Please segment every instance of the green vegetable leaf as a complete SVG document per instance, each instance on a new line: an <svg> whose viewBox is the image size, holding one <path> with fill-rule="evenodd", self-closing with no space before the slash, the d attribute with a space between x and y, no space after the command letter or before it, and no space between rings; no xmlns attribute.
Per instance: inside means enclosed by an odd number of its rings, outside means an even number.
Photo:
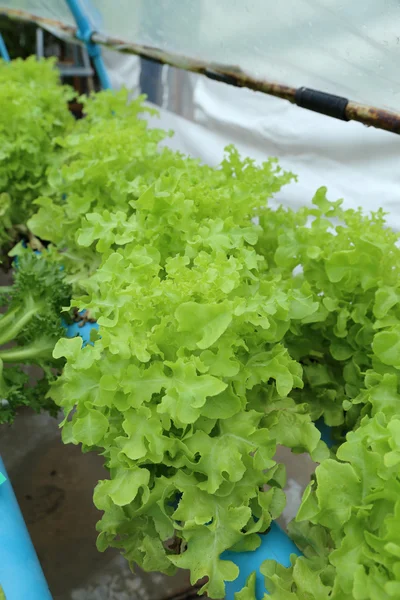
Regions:
<svg viewBox="0 0 400 600"><path fill-rule="evenodd" d="M235 600L254 600L255 598L256 574L256 572L252 572L249 576L246 581L245 586L240 591L235 593L234 596Z"/></svg>
<svg viewBox="0 0 400 600"><path fill-rule="evenodd" d="M87 414L75 420L72 431L76 441L88 446L95 446L104 436L109 427L107 417L101 413L90 408L87 413Z"/></svg>
<svg viewBox="0 0 400 600"><path fill-rule="evenodd" d="M188 302L179 306L175 314L178 322L179 331L191 333L191 337L193 341L200 338L196 343L199 348L204 349L209 347L220 338L231 322L232 316L228 308L224 304L214 305L203 305L192 302Z"/></svg>

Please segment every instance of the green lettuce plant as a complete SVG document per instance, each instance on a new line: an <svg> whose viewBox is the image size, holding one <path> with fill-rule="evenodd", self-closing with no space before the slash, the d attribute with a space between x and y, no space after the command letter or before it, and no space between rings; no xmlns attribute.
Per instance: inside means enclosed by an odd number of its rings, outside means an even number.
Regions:
<svg viewBox="0 0 400 600"><path fill-rule="evenodd" d="M265 563L263 569L272 599L309 600L387 600L399 597L400 588L398 515L399 511L397 489L400 475L398 451L399 409L399 358L398 353L399 319L399 259L398 236L386 225L383 212L379 211L367 217L361 211L343 210L340 202L328 203L325 189L321 189L314 199L315 209L304 208L296 213L281 209L273 216L269 210L262 217L264 255L281 268L284 277L290 277L294 269L300 271L296 278L308 284L321 300L322 320L290 330L284 340L292 357L300 361L303 366L304 387L293 392L297 402L305 402L314 421L321 416L336 430L339 446L329 459L322 462L305 492L296 520L289 528L291 536L304 553L304 557L296 559L289 570L271 561Z"/></svg>
<svg viewBox="0 0 400 600"><path fill-rule="evenodd" d="M273 598L309 598L349 599L372 598L379 583L383 599L397 596L397 572L386 520L396 514L394 493L388 484L397 472L395 430L398 389L396 337L397 327L398 259L397 236L386 227L381 211L367 218L359 211L344 211L339 203L328 202L324 188L316 193L313 207L295 212L281 208L275 211L260 204L239 203L236 211L234 190L246 189L266 174L231 151L218 172L226 175L217 188L212 177L209 196L205 191L207 178L193 175L203 167L194 164L185 172L170 168L133 203L134 240L102 247L102 264L85 284L86 295L76 302L99 317L102 338L82 351L80 340L58 342L54 356L67 358L67 365L51 394L66 412L63 439L103 453L111 478L98 484L94 502L105 513L99 524L99 549L112 545L122 549L129 561L145 568L171 572L174 566L191 569L192 581L209 577L204 589L212 598L224 595L223 582L237 577L237 567L219 557L226 548L253 549L260 540L254 533L265 531L284 506L282 466L274 463L276 443L310 455L320 464L290 533L305 553L289 570L269 562L263 567ZM329 456L312 421L321 417L338 431L338 441L349 430L346 443ZM354 558L355 547L366 530L379 541ZM83 232L94 228L84 226L75 239L87 242ZM382 435L372 444L372 431L380 431ZM255 211L260 215L257 225L252 217Z"/></svg>
<svg viewBox="0 0 400 600"><path fill-rule="evenodd" d="M98 525L100 551L109 546L120 548L133 566L170 573L177 567L189 568L193 582L206 577L204 589L212 599L224 596L224 581L236 579L236 565L220 557L225 549L252 550L284 507L285 471L274 459L277 444L308 454L319 464L290 532L304 554L289 570L269 561L263 568L272 597L278 600L371 600L397 597L400 578L396 552L397 418L400 325L398 237L386 226L382 210L365 217L362 211L345 210L340 202L328 202L325 187L317 191L312 206L295 211L269 207L266 200L294 177L280 171L273 159L259 167L230 148L219 168L212 168L159 145L167 134L147 127L141 98L130 105L124 92L114 97L106 92L86 101L87 118L62 142L65 162L62 169L50 168L48 194L38 199L39 210L28 223L34 233L55 246L76 292L72 303L99 319L100 335L94 333L93 344L82 349L80 339L59 340L54 352L55 360L66 359L66 367L50 393L64 411L63 440L102 454L111 476L97 486L93 501L104 514ZM334 429L335 446L329 453L313 423L321 418ZM254 576L242 593L242 598L253 598Z"/></svg>
<svg viewBox="0 0 400 600"><path fill-rule="evenodd" d="M335 460L331 459L324 461L316 470L315 476L306 490L297 517L290 530L291 536L304 551L305 557L296 560L290 569L285 569L268 560L262 567L272 599L351 600L391 600L400 596L399 548L400 498L399 494L400 458L400 423L398 409L400 399L397 376L387 373L382 376L370 373L367 389L373 407L372 416L365 416L356 430L348 433L346 442L338 448Z"/></svg>
<svg viewBox="0 0 400 600"><path fill-rule="evenodd" d="M70 287L64 282L64 275L57 266L44 255L39 256L27 249L18 254L18 265L14 270L13 285L0 287L0 305L2 309L0 316L0 424L12 422L19 407L25 405L29 406L38 412L43 409L56 416L57 408L50 398L46 397L50 384L55 378L54 368L62 366L52 356L55 344L65 333L61 320L62 309L69 304L71 293ZM42 377L36 382L30 380L25 367L32 364L42 367Z"/></svg>
<svg viewBox="0 0 400 600"><path fill-rule="evenodd" d="M215 209L210 189L224 187L223 212L218 213L222 219L225 215L240 218L242 212L247 215L295 176L276 172L276 161L271 161L263 168L263 179L251 180L256 170L249 162L245 171L239 162L238 170L244 173L236 185L227 185L228 176L236 177L234 168L213 169L166 147L161 143L172 133L149 127L145 115L157 112L144 105L142 96L129 103L127 91L122 90L116 94L106 91L82 100L86 117L79 121L71 134L62 140L64 163L60 170L57 166L49 170L49 186L47 194L37 199L38 212L29 220L29 227L37 236L53 244L62 251L60 259L66 267L70 280L77 284L97 269L103 253L134 240L138 226L135 214L135 202L169 169L174 168L193 177L198 197L194 199L196 205L203 205L202 211ZM199 183L204 180L203 190ZM165 244L169 244L165 233Z"/></svg>
<svg viewBox="0 0 400 600"><path fill-rule="evenodd" d="M366 217L361 210L343 210L341 201L329 202L326 197L326 188L321 188L315 196L312 208L305 207L296 212L281 208L277 211L266 209L259 222L264 231L256 249L279 270L283 279L293 279L301 285L307 285L320 304L318 321L303 324L295 330L291 328L284 340L291 355L303 365L305 387L297 393L297 401L306 403L314 421L322 415L327 424L345 432L355 428L363 415L371 410L365 395L365 372L370 369L383 373L400 365L396 352L399 336L399 320L398 301L400 273L400 251L398 247L398 235L386 225L384 212L380 210Z"/></svg>
<svg viewBox="0 0 400 600"><path fill-rule="evenodd" d="M4 257L21 234L27 235L26 222L34 211L33 201L39 196L45 194L47 187L47 169L55 163L59 164L60 148L56 138L63 135L72 127L74 120L68 109L67 103L73 96L73 91L65 86L60 85L57 71L52 60L37 60L32 57L26 60L17 59L9 63L0 60L0 245Z"/></svg>
<svg viewBox="0 0 400 600"><path fill-rule="evenodd" d="M95 250L101 250L102 245L124 243L132 238L132 231L124 231L129 225L129 218L134 212L130 202L138 198L145 189L169 166L185 166L190 161L166 148L159 150L159 143L169 134L157 129L149 129L147 122L142 116L157 112L144 106L142 96L129 103L126 90L115 93L105 91L81 100L84 107L85 118L79 121L69 135L57 141L63 146L63 166L49 169L49 184L46 194L39 195L35 203L39 208L29 222L30 229L39 237L57 246L62 252L58 258L65 266L70 280L79 286L79 281L95 271L102 257ZM90 226L104 238L104 244L88 240L77 240L83 226L85 230ZM114 227L123 231L122 237L114 236Z"/></svg>
<svg viewBox="0 0 400 600"><path fill-rule="evenodd" d="M146 569L172 573L176 567L189 568L193 582L205 576L210 579L204 588L211 597L220 598L224 593L224 581L237 578L237 566L219 557L226 548L253 549L261 542L256 532L264 532L284 508L284 468L273 460L278 442L301 451L309 451L317 461L328 454L309 415L288 396L292 389L303 386L301 365L291 358L282 341L289 328L318 313L319 305L306 286L296 286L281 277L255 249L261 229L253 221L254 209L263 207L266 197L292 177L277 172L273 160L260 167L240 159L232 148L218 170L189 161L185 168L170 167L138 197L130 201L127 220L104 228L92 223L104 223L105 213L89 213L74 239L77 246L96 248L103 258L99 268L84 284L86 295L73 301L99 319L101 337L83 350L79 339L59 341L53 356L68 360L62 375L52 389L52 397L64 410L63 439L103 454L111 478L98 484L94 498L96 506L105 512L99 527L98 548L121 547L129 561ZM292 424L290 437L286 428Z"/></svg>

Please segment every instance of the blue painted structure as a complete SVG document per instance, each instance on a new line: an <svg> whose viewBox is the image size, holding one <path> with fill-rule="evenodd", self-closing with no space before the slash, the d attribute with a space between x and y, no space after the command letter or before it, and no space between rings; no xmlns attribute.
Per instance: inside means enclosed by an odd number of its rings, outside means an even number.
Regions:
<svg viewBox="0 0 400 600"><path fill-rule="evenodd" d="M1 33L0 34L0 56L4 61L9 62L10 62L10 57L8 51Z"/></svg>
<svg viewBox="0 0 400 600"><path fill-rule="evenodd" d="M68 338L73 338L79 336L83 339L82 347L84 347L89 343L91 343L90 338L91 330L93 329L98 330L99 328L97 322L93 323L87 322L81 328L78 323L73 323L67 326L67 334L66 334Z"/></svg>
<svg viewBox="0 0 400 600"><path fill-rule="evenodd" d="M85 45L89 55L92 59L98 76L103 89L111 89L112 87L102 56L100 47L91 40L92 36L95 31L92 26L89 16L91 8L88 0L65 0L73 15L77 25L77 36ZM2 36L0 32L0 55L3 60L10 62L10 57Z"/></svg>
<svg viewBox="0 0 400 600"><path fill-rule="evenodd" d="M86 46L89 55L92 59L102 87L104 89L111 89L111 83L106 69L104 63L100 47L96 44L92 42L92 36L95 31L92 26L89 16L91 8L88 2L84 0L65 0L70 10L73 15L77 25L77 36Z"/></svg>
<svg viewBox="0 0 400 600"><path fill-rule="evenodd" d="M234 594L240 591L245 585L248 577L254 570L256 573L256 596L257 600L262 600L263 596L268 592L265 586L264 577L260 572L260 567L265 560L270 559L275 560L282 565L286 567L290 567L290 556L293 554L300 556L301 554L299 550L277 523L273 522L267 535L261 535L261 545L254 551L236 553L228 550L221 555L221 559L231 560L238 566L240 571L239 576L235 581L226 583L226 600L234 600Z"/></svg>
<svg viewBox="0 0 400 600"><path fill-rule="evenodd" d="M52 600L44 575L21 513L10 482L7 476L4 465L0 456L0 472L4 477L0 486L0 584L4 591L7 600Z"/></svg>
<svg viewBox="0 0 400 600"><path fill-rule="evenodd" d="M321 434L321 440L327 444L328 448L331 448L333 445L332 432L330 427L326 425L322 417L315 422L315 425L320 432Z"/></svg>

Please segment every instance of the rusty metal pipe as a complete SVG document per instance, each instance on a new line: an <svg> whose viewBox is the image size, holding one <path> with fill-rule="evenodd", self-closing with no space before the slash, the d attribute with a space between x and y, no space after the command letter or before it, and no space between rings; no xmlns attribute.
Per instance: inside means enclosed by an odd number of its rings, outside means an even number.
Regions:
<svg viewBox="0 0 400 600"><path fill-rule="evenodd" d="M156 62L203 75L211 79L217 80L236 87L243 87L287 100L292 103L299 105L297 99L299 90L293 87L262 79L258 79L243 71L239 67L207 62L177 54L166 52L160 49L139 44L127 42L95 32L92 37L92 41L123 53L133 54ZM357 121L367 126L388 131L400 135L400 113L361 104L350 100L342 99L346 101L343 114L340 118L349 121ZM73 38L77 39L77 32L76 27L65 24L57 20L38 16L23 10L0 7L0 13L16 19L35 22L41 25L57 28Z"/></svg>
<svg viewBox="0 0 400 600"><path fill-rule="evenodd" d="M357 121L369 127L371 126L380 129L388 131L396 134L400 134L400 113L396 113L386 110L380 109L350 101L349 102L346 109L346 113L348 120Z"/></svg>

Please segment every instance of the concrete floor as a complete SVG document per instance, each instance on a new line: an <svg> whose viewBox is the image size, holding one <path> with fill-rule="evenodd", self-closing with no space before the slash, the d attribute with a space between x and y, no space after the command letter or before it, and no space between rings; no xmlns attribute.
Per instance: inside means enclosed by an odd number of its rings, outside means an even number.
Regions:
<svg viewBox="0 0 400 600"><path fill-rule="evenodd" d="M98 552L95 545L96 536L95 525L100 515L93 505L92 498L93 489L98 480L107 477L101 458L94 454L82 454L80 448L62 444L57 421L49 416L33 414L29 409L23 409L12 426L2 426L0 432L0 450L54 599L59 600L162 600L168 598L186 598L193 595L187 572L179 572L174 578L158 574L148 574L141 571L131 572L126 561L116 552L110 550L103 553ZM304 488L313 469L312 463L304 455L296 456L284 449L280 449L278 458L287 465L288 475L287 497L288 503L280 524L285 525L295 514Z"/></svg>
<svg viewBox="0 0 400 600"><path fill-rule="evenodd" d="M99 554L95 545L96 536L95 525L100 516L92 501L93 489L98 480L107 477L101 458L94 454L82 454L80 448L70 445L66 446L61 442L57 421L46 415L35 415L28 409L23 409L12 426L2 426L0 433L0 451L6 467L51 591L55 600L155 600L184 595L191 589L187 572L181 572L173 577L145 573L139 570L133 574L130 570L127 563L118 553L111 550Z"/></svg>

